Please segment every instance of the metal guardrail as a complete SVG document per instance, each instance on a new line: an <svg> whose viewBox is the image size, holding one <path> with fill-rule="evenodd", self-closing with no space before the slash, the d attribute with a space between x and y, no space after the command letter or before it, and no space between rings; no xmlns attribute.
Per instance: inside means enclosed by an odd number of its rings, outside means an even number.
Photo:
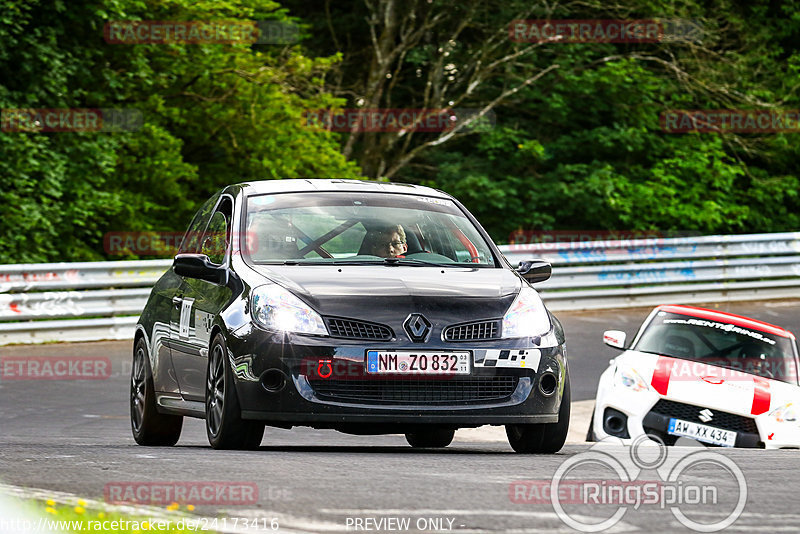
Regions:
<svg viewBox="0 0 800 534"><path fill-rule="evenodd" d="M0 265L0 345L16 343L35 343L53 341L82 341L104 339L131 339L137 319L147 300L152 286L171 264L172 260L146 260L142 261L128 261Z"/></svg>
<svg viewBox="0 0 800 534"><path fill-rule="evenodd" d="M538 257L550 261L554 265L553 278L536 286L552 311L650 306L667 302L684 303L712 302L800 297L800 232L678 238L657 238L614 241L589 241L562 243L539 243L527 245L507 245L499 247L511 263Z"/></svg>
<svg viewBox="0 0 800 534"><path fill-rule="evenodd" d="M800 232L787 233L680 238L503 245L499 248L512 264L540 257L554 264L553 278L536 286L553 311L650 306L667 302L689 303L800 297ZM154 283L171 264L171 260L0 265L0 344L132 338L134 326Z"/></svg>

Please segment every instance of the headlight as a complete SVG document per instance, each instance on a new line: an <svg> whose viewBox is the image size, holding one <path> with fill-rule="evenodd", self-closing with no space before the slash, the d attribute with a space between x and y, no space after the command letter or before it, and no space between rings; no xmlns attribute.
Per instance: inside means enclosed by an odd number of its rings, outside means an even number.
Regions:
<svg viewBox="0 0 800 534"><path fill-rule="evenodd" d="M320 315L286 289L274 284L270 284L257 287L251 293L252 315L255 321L266 328L274 330L307 334L329 335Z"/></svg>
<svg viewBox="0 0 800 534"><path fill-rule="evenodd" d="M623 386L631 389L637 392L649 389L648 385L636 371L632 369L617 369L617 376L619 384Z"/></svg>
<svg viewBox="0 0 800 534"><path fill-rule="evenodd" d="M502 333L502 338L512 338L541 336L549 332L551 327L550 319L542 301L537 292L529 287L523 287L503 318Z"/></svg>
<svg viewBox="0 0 800 534"><path fill-rule="evenodd" d="M797 417L795 409L792 402L786 404L771 411L769 415L774 418L779 422L797 422Z"/></svg>

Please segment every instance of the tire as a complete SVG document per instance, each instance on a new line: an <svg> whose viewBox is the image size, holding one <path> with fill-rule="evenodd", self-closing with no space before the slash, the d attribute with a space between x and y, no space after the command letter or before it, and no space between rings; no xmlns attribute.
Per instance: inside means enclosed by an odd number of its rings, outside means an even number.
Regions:
<svg viewBox="0 0 800 534"><path fill-rule="evenodd" d="M182 416L159 413L156 405L155 392L146 343L143 338L139 338L134 347L129 400L130 406L131 427L134 439L137 444L145 446L172 446L177 443L181 435L183 420Z"/></svg>
<svg viewBox="0 0 800 534"><path fill-rule="evenodd" d="M510 446L518 453L529 453L552 454L557 452L563 447L568 433L571 401L569 375L567 374L564 386L564 391L558 415L560 419L555 423L530 424L518 425L506 425L506 432Z"/></svg>
<svg viewBox="0 0 800 534"><path fill-rule="evenodd" d="M209 442L214 449L252 450L258 448L262 440L265 427L263 423L241 419L241 410L235 387L234 376L227 359L227 347L221 334L217 334L212 343L208 359L205 397L206 427Z"/></svg>
<svg viewBox="0 0 800 534"><path fill-rule="evenodd" d="M454 438L455 430L450 428L435 428L423 430L418 432L404 434L407 441L412 448L443 448L448 446Z"/></svg>
<svg viewBox="0 0 800 534"><path fill-rule="evenodd" d="M595 442L596 440L593 429L594 419L594 412L596 408L596 404L592 409L592 414L587 432L586 439L587 442Z"/></svg>

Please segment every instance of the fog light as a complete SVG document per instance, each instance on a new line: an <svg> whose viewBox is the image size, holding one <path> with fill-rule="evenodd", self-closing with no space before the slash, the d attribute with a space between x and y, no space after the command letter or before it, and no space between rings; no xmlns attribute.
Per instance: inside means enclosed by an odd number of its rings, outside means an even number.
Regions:
<svg viewBox="0 0 800 534"><path fill-rule="evenodd" d="M555 392L558 386L558 381L555 375L549 372L544 372L541 376L539 380L539 388L541 392L544 396L552 396Z"/></svg>
<svg viewBox="0 0 800 534"><path fill-rule="evenodd" d="M609 435L621 438L630 438L627 427L627 415L622 412L612 408L606 408L604 412L603 421L603 429Z"/></svg>
<svg viewBox="0 0 800 534"><path fill-rule="evenodd" d="M261 383L265 390L271 393L275 393L278 392L284 388L287 382L287 376L279 369L269 369L262 374L261 379Z"/></svg>

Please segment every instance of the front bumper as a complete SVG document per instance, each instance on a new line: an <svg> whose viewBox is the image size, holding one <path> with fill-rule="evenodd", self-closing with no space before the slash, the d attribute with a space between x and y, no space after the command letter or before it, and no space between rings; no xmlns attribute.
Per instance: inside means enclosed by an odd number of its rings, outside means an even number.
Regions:
<svg viewBox="0 0 800 534"><path fill-rule="evenodd" d="M593 419L592 432L595 440L600 441L609 438L618 438L626 443L644 434L659 438L667 445L674 445L679 436L669 434L668 429L671 417L736 432L735 448L778 448L785 445L773 439L775 435L768 427L769 421L766 414L755 416L730 413L715 406L707 406L701 403L663 397L653 390L641 391L633 391L614 384L612 370L608 370L601 376ZM714 422L704 422L697 417L700 411L707 407L713 409L716 418ZM620 425L614 425L608 417L617 417L625 422Z"/></svg>
<svg viewBox="0 0 800 534"><path fill-rule="evenodd" d="M337 428L367 423L378 432L383 425L410 425L443 424L458 427L473 427L485 425L556 423L567 370L563 345L539 349L529 339L449 344L406 344L301 336L284 333L271 333L250 327L228 338L229 357L236 376L236 385L243 418L263 421L280 426L306 425L321 428ZM375 350L470 351L473 365L471 375L425 376L371 375L365 372L366 351ZM547 395L540 389L541 377L552 372L558 384L554 393Z"/></svg>

